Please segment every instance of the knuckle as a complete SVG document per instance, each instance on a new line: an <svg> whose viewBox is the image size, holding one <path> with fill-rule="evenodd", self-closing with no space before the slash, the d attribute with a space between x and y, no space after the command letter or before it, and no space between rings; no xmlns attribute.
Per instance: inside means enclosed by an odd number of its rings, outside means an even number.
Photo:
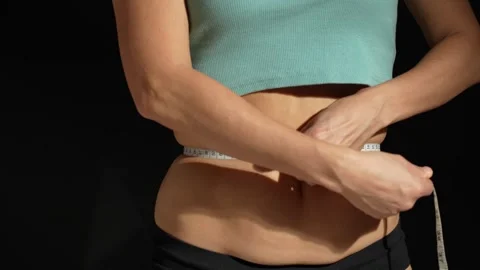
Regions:
<svg viewBox="0 0 480 270"><path fill-rule="evenodd" d="M315 138L320 139L324 136L324 130L316 126L310 126L305 133Z"/></svg>
<svg viewBox="0 0 480 270"><path fill-rule="evenodd" d="M402 204L402 205L400 210L402 211L406 211L412 209L415 203L415 200L411 199L407 200Z"/></svg>
<svg viewBox="0 0 480 270"><path fill-rule="evenodd" d="M405 196L410 198L411 199L416 199L420 197L425 193L426 187L421 181L414 181L405 191Z"/></svg>
<svg viewBox="0 0 480 270"><path fill-rule="evenodd" d="M410 209L414 207L416 200L414 199L412 199L408 201L407 204L408 209Z"/></svg>
<svg viewBox="0 0 480 270"><path fill-rule="evenodd" d="M422 195L425 191L425 186L420 183L417 183L413 188L413 190L412 195L416 197L418 197Z"/></svg>
<svg viewBox="0 0 480 270"><path fill-rule="evenodd" d="M416 190L416 197L419 197L427 195L433 192L433 184L425 181L423 181L417 185Z"/></svg>

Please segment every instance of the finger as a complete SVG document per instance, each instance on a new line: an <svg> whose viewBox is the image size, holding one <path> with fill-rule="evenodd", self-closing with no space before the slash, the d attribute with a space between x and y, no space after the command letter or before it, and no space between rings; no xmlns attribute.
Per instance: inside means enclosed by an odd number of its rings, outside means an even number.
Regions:
<svg viewBox="0 0 480 270"><path fill-rule="evenodd" d="M315 120L318 113L317 114L311 117L298 128L299 132L300 132L304 133L308 131L308 130L313 124Z"/></svg>
<svg viewBox="0 0 480 270"><path fill-rule="evenodd" d="M413 165L413 171L415 174L416 175L420 177L429 179L430 178L433 176L433 171L430 167L426 166L419 166L412 163L411 163L405 159L403 160Z"/></svg>
<svg viewBox="0 0 480 270"><path fill-rule="evenodd" d="M383 217L381 217L382 215L381 214L376 212L372 210L367 208L368 209L361 209L361 211L362 211L367 215L375 219L380 219Z"/></svg>
<svg viewBox="0 0 480 270"><path fill-rule="evenodd" d="M258 165L254 164L253 166L254 170L256 170L258 172L264 173L273 171L273 170L266 167L265 167Z"/></svg>
<svg viewBox="0 0 480 270"><path fill-rule="evenodd" d="M420 197L430 196L433 192L434 186L433 187L433 182L429 179L425 181L423 181L422 191L421 189Z"/></svg>
<svg viewBox="0 0 480 270"><path fill-rule="evenodd" d="M363 149L364 146L370 138L371 137L367 134L369 133L363 133L354 141L350 144L352 148L359 151Z"/></svg>
<svg viewBox="0 0 480 270"><path fill-rule="evenodd" d="M375 219L379 219L379 220L385 217L385 214L370 207L363 203L361 208L358 208L362 211L367 215Z"/></svg>
<svg viewBox="0 0 480 270"><path fill-rule="evenodd" d="M350 148L355 149L353 150L361 151L363 149L364 143L360 142L361 141L357 141L355 142L352 144L351 144Z"/></svg>
<svg viewBox="0 0 480 270"><path fill-rule="evenodd" d="M387 218L394 215L395 214L389 214L383 213L377 212L379 213L375 213L371 215L369 215L375 219L380 220L381 220L385 218Z"/></svg>
<svg viewBox="0 0 480 270"><path fill-rule="evenodd" d="M421 168L423 176L424 177L429 179L430 178L433 176L433 171L430 167L426 166L422 167Z"/></svg>

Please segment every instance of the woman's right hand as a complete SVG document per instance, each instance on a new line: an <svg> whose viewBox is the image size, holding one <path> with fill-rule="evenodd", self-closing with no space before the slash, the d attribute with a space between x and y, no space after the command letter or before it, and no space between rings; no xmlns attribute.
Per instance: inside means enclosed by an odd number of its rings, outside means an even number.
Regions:
<svg viewBox="0 0 480 270"><path fill-rule="evenodd" d="M433 191L433 185L430 179L433 173L432 169L428 167L421 167L414 165L401 156L382 152L358 152L349 152L334 169L334 174L340 184L340 193L351 203L356 207L372 217L380 219L398 214L399 212L411 209L419 198L430 195Z"/></svg>

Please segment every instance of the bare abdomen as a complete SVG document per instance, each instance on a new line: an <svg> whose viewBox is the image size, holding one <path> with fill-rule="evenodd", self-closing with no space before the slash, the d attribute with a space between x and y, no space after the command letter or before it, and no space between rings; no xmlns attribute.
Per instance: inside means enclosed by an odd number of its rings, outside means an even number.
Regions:
<svg viewBox="0 0 480 270"><path fill-rule="evenodd" d="M202 248L238 257L245 260L261 264L322 264L335 262L369 245L394 229L398 221L396 217L389 220L379 221L366 216L351 205L342 197L319 186L311 187L289 176L273 171L261 173L252 169L254 165L238 160L217 160L180 156L172 165L161 186L156 203L155 218L157 223L163 230L184 241ZM295 129L302 125L305 121L340 97L356 92L361 86L324 85L259 92L243 97L249 102L277 121ZM209 146L196 144L195 138L187 134L176 134L177 141L184 145L206 148ZM383 133L372 138L371 142L380 143L386 137Z"/></svg>

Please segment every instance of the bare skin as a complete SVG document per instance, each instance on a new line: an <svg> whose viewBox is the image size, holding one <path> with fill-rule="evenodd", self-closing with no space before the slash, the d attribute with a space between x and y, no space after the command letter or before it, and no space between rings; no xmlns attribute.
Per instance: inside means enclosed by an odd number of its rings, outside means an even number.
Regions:
<svg viewBox="0 0 480 270"><path fill-rule="evenodd" d="M398 215L382 221L373 219L354 207L339 194L339 184L334 181L323 181L328 174L319 173L331 169L332 160L348 152L294 132L313 115L339 98L356 92L363 86L311 86L260 92L240 98L214 80L193 70L188 47L188 22L183 1L151 0L114 0L122 61L133 99L140 114L175 131L178 141L185 146L220 149L227 154L232 153L252 162L278 169L302 179L311 178L332 191L319 186L311 187L298 180L275 171L259 171L250 163L234 160L219 160L179 157L172 165L160 189L155 214L156 222L161 228L182 240L200 247L263 264L318 264L335 262L385 236L398 224ZM406 2L433 48L417 66L404 74L380 86L371 88L359 104L363 104L378 100L386 110L380 115L385 126L443 105L470 85L480 81L478 51L480 47L480 30L467 1L431 0L407 0ZM377 153L388 161L383 164L401 171L385 153ZM382 142L385 132L372 137L369 142ZM412 206L388 209L387 214L407 210ZM380 196L376 206L388 206L390 202ZM420 194L410 194L393 201L398 205L401 198L416 199ZM387 216L376 208L369 207L378 215ZM241 133L245 131L251 135L247 141ZM388 181L396 176L389 175L380 180ZM299 163L299 154L309 157ZM376 174L374 180L378 180L385 174ZM422 180L404 173L412 180ZM372 164L377 164L385 159L378 159Z"/></svg>
<svg viewBox="0 0 480 270"><path fill-rule="evenodd" d="M180 156L173 164L163 182L158 195L155 214L156 223L165 231L186 242L206 249L239 257L243 259L261 264L325 264L335 262L370 245L392 231L398 223L398 216L382 220L373 219L357 209L341 196L319 186L312 187L305 183L275 171L260 171L250 163L237 160L217 160ZM258 92L245 96L244 99L258 108L266 115L292 129L297 129L312 116L339 98L354 93L364 87L359 85L322 85L288 88ZM178 142L183 145L208 149L208 145L199 145L195 140L195 134L183 134L175 133ZM381 143L387 134L383 132L368 140L373 143Z"/></svg>

